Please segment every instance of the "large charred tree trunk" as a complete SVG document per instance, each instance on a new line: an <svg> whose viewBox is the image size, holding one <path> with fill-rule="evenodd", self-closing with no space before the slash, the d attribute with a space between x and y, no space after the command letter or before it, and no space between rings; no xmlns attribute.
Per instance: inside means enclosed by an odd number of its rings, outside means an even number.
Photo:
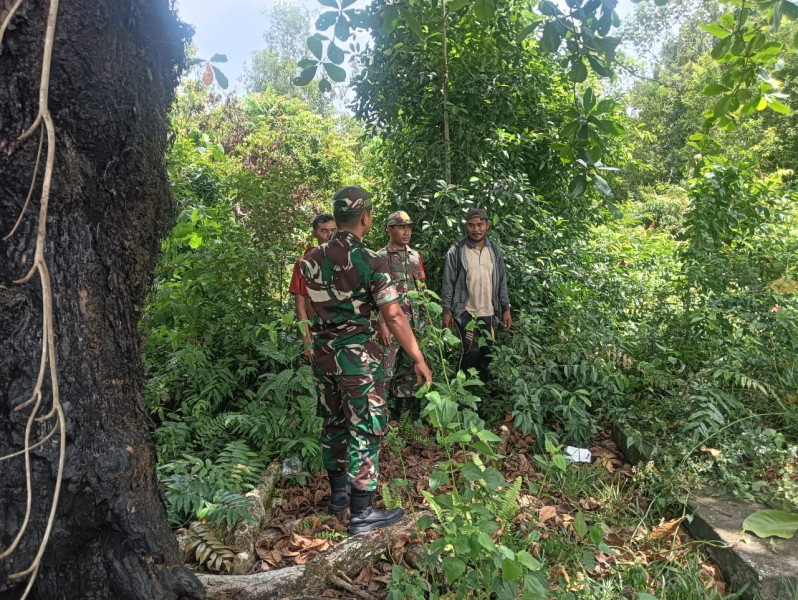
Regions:
<svg viewBox="0 0 798 600"><path fill-rule="evenodd" d="M141 335L136 327L162 236L171 221L170 196L164 161L168 129L167 115L182 62L184 32L166 0L61 0L56 28L49 107L55 123L57 145L45 254L52 278L58 374L66 421L66 468L54 527L31 598L159 600L200 596L203 588L181 564L156 485L154 448L142 402ZM27 410L12 410L29 397L37 375L41 350L42 296L37 276L22 286L11 281L26 274L33 258L38 209L37 193L14 237L0 243L0 456L22 449ZM24 0L0 50L0 238L10 230L23 204L34 167L39 132L22 142L14 141L35 120L48 1ZM0 598L18 598L24 588L7 576L28 567L42 539L54 487L59 442L56 436L31 453L33 502L31 522L19 548L0 564ZM22 524L27 497L22 457L0 462L0 551L7 548ZM52 420L34 425L33 442L54 425ZM14 2L0 0L0 22Z"/></svg>

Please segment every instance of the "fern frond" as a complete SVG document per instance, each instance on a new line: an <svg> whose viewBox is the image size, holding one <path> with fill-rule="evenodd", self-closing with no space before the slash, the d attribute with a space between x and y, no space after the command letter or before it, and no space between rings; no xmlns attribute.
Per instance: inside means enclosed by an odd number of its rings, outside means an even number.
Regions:
<svg viewBox="0 0 798 600"><path fill-rule="evenodd" d="M430 492L426 490L422 490L421 492L423 496L435 513L439 521L442 525L444 522L444 518L442 508L436 503L434 496Z"/></svg>
<svg viewBox="0 0 798 600"><path fill-rule="evenodd" d="M236 554L226 545L209 529L200 523L194 521L189 528L189 539L186 546L186 553L193 558L199 564L212 571L221 571L232 572Z"/></svg>
<svg viewBox="0 0 798 600"><path fill-rule="evenodd" d="M522 478L518 476L510 487L501 493L502 501L502 505L498 512L498 517L505 523L511 522L516 515L518 510L518 498L519 500L522 484Z"/></svg>

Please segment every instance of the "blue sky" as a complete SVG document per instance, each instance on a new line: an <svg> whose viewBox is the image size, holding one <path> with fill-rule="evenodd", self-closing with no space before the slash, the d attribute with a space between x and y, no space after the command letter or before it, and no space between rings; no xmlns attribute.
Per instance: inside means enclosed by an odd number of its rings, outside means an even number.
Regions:
<svg viewBox="0 0 798 600"><path fill-rule="evenodd" d="M249 62L252 53L263 47L263 33L266 28L266 17L265 12L275 4L275 0L178 0L177 7L182 20L195 27L194 43L198 48L200 58L209 58L216 53L227 54L228 63L220 67L230 81L230 89L236 88L239 92L243 90L243 86L238 80L243 72L245 62ZM315 10L316 2L298 2Z"/></svg>
<svg viewBox="0 0 798 600"><path fill-rule="evenodd" d="M198 48L200 58L209 58L216 53L227 54L228 63L220 66L230 81L230 90L243 91L243 85L238 81L253 52L263 47L263 33L266 28L266 12L275 4L275 0L177 0L177 6L181 19L195 27L194 43ZM322 6L315 0L291 0L291 2L307 7L314 16L321 12ZM618 11L622 18L629 12L632 6L631 0L619 0Z"/></svg>

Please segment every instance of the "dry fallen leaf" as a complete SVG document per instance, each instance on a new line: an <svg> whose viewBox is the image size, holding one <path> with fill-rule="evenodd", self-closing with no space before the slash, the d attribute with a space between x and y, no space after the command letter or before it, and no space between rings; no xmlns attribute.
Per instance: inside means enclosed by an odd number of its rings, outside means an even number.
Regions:
<svg viewBox="0 0 798 600"><path fill-rule="evenodd" d="M550 580L557 581L561 577L565 580L566 584L570 582L570 577L564 567L560 565L560 566L553 567L550 571Z"/></svg>
<svg viewBox="0 0 798 600"><path fill-rule="evenodd" d="M655 527L651 531L649 537L652 539L659 539L669 537L674 534L684 517L679 518L673 519Z"/></svg>
<svg viewBox="0 0 798 600"><path fill-rule="evenodd" d="M555 506L544 506L539 509L538 514L538 519L544 523L551 519L556 518L557 514L557 510Z"/></svg>
<svg viewBox="0 0 798 600"><path fill-rule="evenodd" d="M713 458L718 459L722 456L722 454L720 450L701 445L700 450L709 454L713 457Z"/></svg>

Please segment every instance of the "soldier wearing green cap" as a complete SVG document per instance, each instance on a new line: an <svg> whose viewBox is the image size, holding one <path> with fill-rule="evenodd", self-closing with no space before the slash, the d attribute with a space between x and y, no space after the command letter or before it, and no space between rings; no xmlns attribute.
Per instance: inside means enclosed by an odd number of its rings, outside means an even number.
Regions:
<svg viewBox="0 0 798 600"><path fill-rule="evenodd" d="M425 279L424 265L420 253L409 246L413 223L409 214L401 210L393 213L387 218L388 245L376 252L386 263L398 295L398 302L413 329L416 330L424 323L418 307L413 305L408 295L410 291L423 291ZM386 396L392 395L394 399L394 413L398 417L409 410L414 399L414 383L413 362L397 341L391 335L385 323L380 322L379 339L387 349L383 362L386 381Z"/></svg>
<svg viewBox="0 0 798 600"><path fill-rule="evenodd" d="M372 509L372 495L377 486L379 446L387 424L382 360L384 351L376 340L378 314L413 362L418 383L429 383L432 377L406 318L397 301L398 296L385 262L360 241L372 225L372 207L370 195L357 185L341 188L334 196L333 208L338 232L332 239L307 253L302 260L302 272L311 304L315 312L311 329L313 336L312 363L320 394L319 411L324 420L321 437L322 458L330 480L331 492L330 513L339 514L350 508L349 532L354 535L392 524L404 516L401 508L387 511Z"/></svg>

